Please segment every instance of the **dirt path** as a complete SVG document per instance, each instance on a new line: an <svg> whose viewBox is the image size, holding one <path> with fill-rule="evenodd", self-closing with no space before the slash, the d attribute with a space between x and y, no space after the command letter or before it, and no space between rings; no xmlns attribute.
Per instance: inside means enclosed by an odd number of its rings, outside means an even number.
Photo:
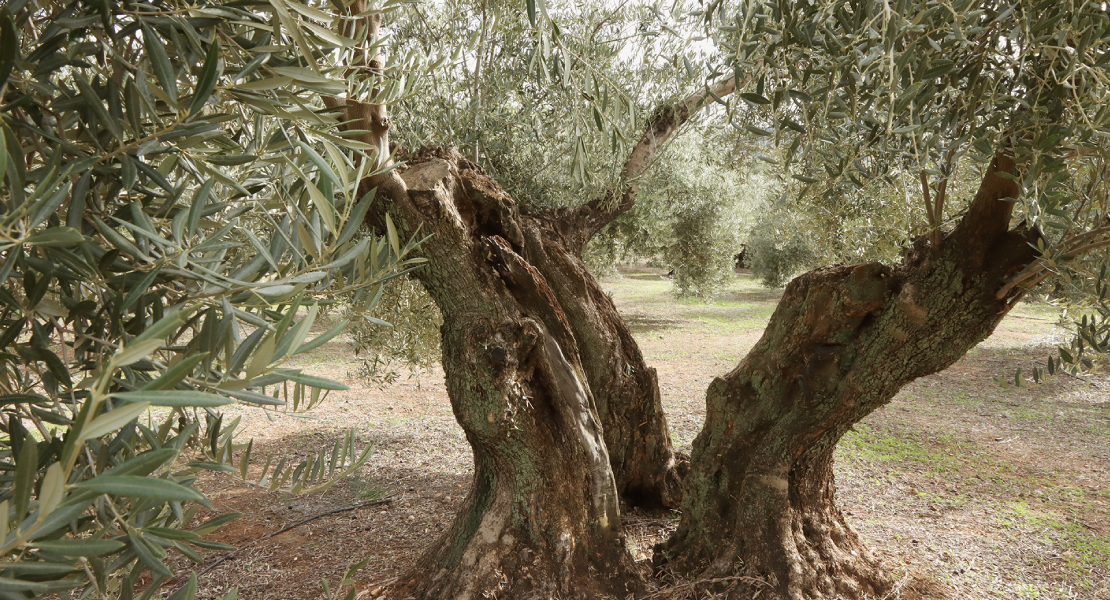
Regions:
<svg viewBox="0 0 1110 600"><path fill-rule="evenodd" d="M1023 304L1006 319L995 335L951 369L908 386L889 406L872 415L841 443L837 474L841 504L870 546L907 585L902 597L1041 599L1110 599L1110 379L1096 381L1097 388L1064 378L1036 388L1006 391L992 381L1045 358L1043 346L1054 334L1054 314L1047 308ZM243 599L323 597L322 578L334 589L347 565L368 557L369 562L354 575L357 598L375 598L378 584L400 574L446 527L471 481L470 452L450 410L440 371L397 383L387 389L367 388L351 377L359 365L343 341L335 341L311 353L296 366L346 382L353 389L334 393L309 418L266 416L252 410L243 411L243 433L255 436L255 456L270 453L293 456L322 448L347 428L354 428L363 442L375 444L374 454L356 476L322 494L287 497L209 476L204 485L217 509L247 514L210 537L239 546L310 515L380 497L393 497L393 504L325 517L254 546L204 576L198 598L210 598L237 586ZM742 276L714 303L675 301L670 295L670 282L657 272L641 269L604 281L631 326L649 363L657 369L675 444L688 451L704 416L704 390L713 377L730 370L759 337L780 295ZM650 558L650 546L674 526L674 520L634 514L625 518L637 558Z"/></svg>

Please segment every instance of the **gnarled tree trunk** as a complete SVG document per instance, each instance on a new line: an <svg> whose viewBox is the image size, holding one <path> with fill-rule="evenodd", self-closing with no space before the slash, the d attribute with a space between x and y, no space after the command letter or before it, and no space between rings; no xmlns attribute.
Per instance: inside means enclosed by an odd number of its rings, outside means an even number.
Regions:
<svg viewBox="0 0 1110 600"><path fill-rule="evenodd" d="M618 493L632 505L676 508L682 495L681 477L687 465L676 460L662 407L655 371L647 366L635 342L612 302L589 273L581 259L582 250L596 232L633 206L638 179L652 163L659 147L712 96L723 97L733 93L736 81L729 79L714 85L713 90L695 94L652 117L641 140L632 148L621 177L621 190L611 190L606 197L575 208L521 214L509 196L485 206L476 206L465 225L474 237L490 236L490 223L499 222L499 232L528 261L528 268L547 283L552 300L565 314L570 339L577 341L579 354L574 357L584 370L584 383L592 392L603 429ZM385 106L325 97L325 103L334 108L341 108L346 128L365 131L359 138L376 149L375 166L388 165L390 121ZM367 14L368 0L356 0L349 8L348 34L358 38L358 27L366 27L366 44L376 39L381 23L381 13ZM395 173L371 177L363 184L378 187L378 196L388 201L407 197L406 186ZM449 313L457 309L451 302L443 303L434 294L447 322L463 318ZM371 73L383 69L382 57L374 54L366 64ZM417 276L424 280L424 272L451 267L432 263ZM425 248L449 244L454 241L446 238L430 242ZM356 74L361 63L348 70L348 77ZM456 292L469 295L470 289L460 288ZM440 233L432 227L423 233ZM451 341L444 335L445 350Z"/></svg>
<svg viewBox="0 0 1110 600"><path fill-rule="evenodd" d="M420 598L474 598L498 590L510 597L592 597L598 593L625 597L640 584L621 531L617 490L597 413L568 319L542 273L528 262L529 246L540 242L544 233L520 216L511 198L457 153L425 150L403 172L386 174L392 181L378 181L379 199L368 218L381 230L388 214L402 236L435 234L435 240L423 249L429 264L415 273L443 311L443 362L453 409L474 451L475 483L447 534L423 554L407 585Z"/></svg>
<svg viewBox="0 0 1110 600"><path fill-rule="evenodd" d="M682 479L688 469L688 462L674 453L660 395L656 371L647 365L635 341L612 301L585 267L581 257L584 247L598 231L634 206L639 179L651 165L662 145L712 97L727 97L737 88L735 79L730 78L715 84L710 92L702 91L661 109L648 122L644 134L630 152L620 179L628 185L623 191L611 190L607 196L577 207L536 212L522 211L527 230L541 234L530 238L526 248L528 261L544 275L565 313L578 344L581 360L602 420L613 469L622 498L634 506L677 508L683 495Z"/></svg>
<svg viewBox="0 0 1110 600"><path fill-rule="evenodd" d="M596 209L589 205L574 211L557 210L522 214L526 237L526 259L544 276L565 313L578 346L580 358L604 428L604 434L619 492L628 503L635 506L677 508L682 496L682 475L688 465L676 459L662 405L655 369L648 367L635 341L612 301L587 269L581 258L582 246L600 224L610 222L624 210L586 212ZM584 214L592 215L595 219L587 225Z"/></svg>
<svg viewBox="0 0 1110 600"><path fill-rule="evenodd" d="M550 282L549 293L566 314L571 340L580 340L584 384L600 402L600 417L619 494L637 505L676 507L681 497L681 482L661 404L654 370L647 367L632 337L612 303L586 269L580 255L585 244L602 227L632 206L634 191L629 190L614 207L598 201L574 210L549 211L524 216L508 195L487 205L471 206L469 220L461 224L474 239L489 235L490 223L497 222L498 231L524 252L532 270ZM365 131L359 138L374 148L371 158L377 168L389 164L389 117L385 106L326 97L325 104L341 109L347 128ZM358 28L366 27L366 44L375 41L381 25L381 13L368 14L368 0L356 0L348 9L352 18L347 24L347 34L359 38ZM363 181L363 187L378 187L378 195L386 202L405 202L410 192L397 174L386 174ZM638 176L654 154L658 142L653 128L640 144L636 146L629 161L627 174ZM457 241L449 237L428 242L429 257L442 255L449 262L429 265L424 271L446 272L453 268L449 261L462 257L438 247ZM446 322L455 322L469 315L452 313L458 309L450 295L442 303L433 291ZM505 291L497 287L474 291L462 285L484 283L475 279L458 281L454 293L461 295ZM370 72L380 71L385 61L376 53L366 62ZM656 120L666 125L657 131L668 137L678 125L672 120ZM473 266L489 269L475 254ZM424 202L440 202L424 190ZM446 352L454 340L446 338L446 328L443 343ZM348 70L348 77L356 74L361 62ZM440 234L436 227L428 227L423 233ZM434 278L441 275L421 272L420 277ZM528 232L530 242L525 246L522 236ZM424 206L424 210L434 212L440 209ZM377 211L379 232L382 213ZM451 159L456 171L460 163ZM367 218L373 224L374 213Z"/></svg>
<svg viewBox="0 0 1110 600"><path fill-rule="evenodd" d="M883 593L891 584L834 503L832 456L835 444L852 425L891 400L905 383L948 367L992 332L1016 298L995 298L1006 277L1036 258L1026 233L1008 231L1011 205L1000 199L1018 196L1013 181L995 176L994 169L1012 170L1013 162L1001 155L990 168L966 217L937 252L923 241L896 269L876 263L818 269L791 281L761 340L733 371L715 380L708 389L706 423L694 444L680 528L658 551L655 559L707 577L744 573L766 580L782 598L859 597L860 592Z"/></svg>

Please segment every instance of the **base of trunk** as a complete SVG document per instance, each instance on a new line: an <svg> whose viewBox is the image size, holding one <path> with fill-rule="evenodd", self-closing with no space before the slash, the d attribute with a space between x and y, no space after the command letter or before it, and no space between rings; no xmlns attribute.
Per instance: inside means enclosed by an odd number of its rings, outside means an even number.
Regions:
<svg viewBox="0 0 1110 600"><path fill-rule="evenodd" d="M896 269L877 263L828 267L812 271L790 282L760 341L733 371L713 381L706 395L706 423L694 443L680 525L673 537L657 549L657 561L705 578L744 575L762 578L776 597L791 600L882 595L893 585L834 504L833 449L851 426L890 401L905 384L948 367L991 333L1012 305L995 295L1002 283L1036 255L1029 234L1006 231L1008 208L997 215L997 232L957 229L939 253L923 242L915 245ZM1009 205L992 198L1012 192L1012 186L999 186L979 195L999 205Z"/></svg>
<svg viewBox="0 0 1110 600"><path fill-rule="evenodd" d="M579 531L581 525L565 520L553 529L539 532L532 529L530 523L519 523L520 511L509 486L483 475L477 482L479 488L471 493L449 530L426 553L407 577L394 588L390 597L427 599L514 598L534 598L591 599L603 596L626 598L634 595L642 589L640 576L626 549L624 536L616 532Z"/></svg>
<svg viewBox="0 0 1110 600"><path fill-rule="evenodd" d="M734 524L732 535L716 536L686 520L670 541L656 546L655 566L667 565L679 571L696 574L699 579L713 579L741 575L755 578L759 582L740 582L729 597L750 599L753 593L762 590L761 597L788 600L882 596L892 588L893 582L835 505L831 461L820 456L821 473L815 475L812 469L795 469L790 473L756 470L747 473L736 497L730 498L722 516Z"/></svg>

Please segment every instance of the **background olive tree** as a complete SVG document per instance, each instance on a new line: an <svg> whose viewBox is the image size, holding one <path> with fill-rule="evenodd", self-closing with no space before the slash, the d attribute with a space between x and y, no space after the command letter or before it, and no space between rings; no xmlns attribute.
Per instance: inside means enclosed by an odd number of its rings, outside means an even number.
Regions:
<svg viewBox="0 0 1110 600"><path fill-rule="evenodd" d="M639 200L634 207L597 235L585 252L596 275L617 264L645 261L672 272L675 295L710 299L735 276L736 257L749 242L747 233L756 222L766 205L774 200L775 177L766 175L749 155L737 149L744 147L744 141L723 130L720 115L701 120L669 145L664 155L641 180Z"/></svg>

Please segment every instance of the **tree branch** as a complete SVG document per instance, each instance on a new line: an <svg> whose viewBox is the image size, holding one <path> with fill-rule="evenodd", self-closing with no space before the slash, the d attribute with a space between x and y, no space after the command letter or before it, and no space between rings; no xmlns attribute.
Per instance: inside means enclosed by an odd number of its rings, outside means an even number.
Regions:
<svg viewBox="0 0 1110 600"><path fill-rule="evenodd" d="M944 207L948 182L955 170L953 163L958 146L954 143L949 150L947 156L946 164L942 168L946 168L947 172L942 172L943 177L938 184L937 192L934 205L932 209L933 216L936 221L936 226L932 233L933 242L932 244L934 252L939 252L942 240L942 232L940 228L943 223L944 217ZM926 194L926 203L928 203L928 198ZM924 171L922 175L924 178Z"/></svg>
<svg viewBox="0 0 1110 600"><path fill-rule="evenodd" d="M1009 152L998 152L985 171L979 188L967 212L953 231L951 235L968 249L967 259L981 266L986 260L993 244L1008 232L1014 203L1002 200L1008 198L1017 198L1020 192L1018 185L1013 179L999 176L998 173L1012 173L1016 166Z"/></svg>
<svg viewBox="0 0 1110 600"><path fill-rule="evenodd" d="M1006 297L1015 287L1025 284L1025 288L1031 288L1042 281L1050 275L1046 257L1041 257L1032 263L996 293L998 300ZM1067 250L1056 256L1053 260L1070 260L1097 249L1110 246L1110 237Z"/></svg>
<svg viewBox="0 0 1110 600"><path fill-rule="evenodd" d="M354 139L374 146L375 154L369 158L373 161L371 173L360 185L363 193L374 187L390 198L407 191L403 182L394 170L383 171L392 164L389 140L390 119L385 105L326 96L322 98L327 107L341 107L345 130L363 130L367 132ZM364 56L348 68L348 77L354 69L365 64L373 75L380 77L384 72L384 59L373 45L378 36L383 15L377 12L361 17L366 27L366 33L361 50ZM348 9L348 15L352 20L347 26L352 33L358 29L359 23L355 16L366 12L370 7L369 0L356 0ZM370 93L371 98L376 97L380 90L377 86ZM373 51L367 62L366 55Z"/></svg>
<svg viewBox="0 0 1110 600"><path fill-rule="evenodd" d="M646 173L657 157L659 148L672 138L675 132L715 98L724 98L734 93L739 83L734 76L720 81L671 105L661 108L646 124L645 131L640 140L632 149L625 163L616 186L600 197L574 209L559 209L549 212L556 222L559 230L579 253L590 239L603 227L634 206L638 187L638 179Z"/></svg>
<svg viewBox="0 0 1110 600"><path fill-rule="evenodd" d="M669 140L676 130L683 125L714 97L723 98L733 94L738 86L735 76L720 81L700 92L690 95L685 99L657 113L655 117L648 121L646 130L640 141L632 150L621 173L621 179L626 182L630 182L630 187L635 195L636 179L643 175L655 160L659 147Z"/></svg>
<svg viewBox="0 0 1110 600"><path fill-rule="evenodd" d="M934 207L930 195L930 189L926 173L923 168L920 172L920 179L924 203L928 224L930 229L929 234L933 244L934 253L937 249L936 238L936 233L939 229L940 225L939 220L934 212Z"/></svg>

